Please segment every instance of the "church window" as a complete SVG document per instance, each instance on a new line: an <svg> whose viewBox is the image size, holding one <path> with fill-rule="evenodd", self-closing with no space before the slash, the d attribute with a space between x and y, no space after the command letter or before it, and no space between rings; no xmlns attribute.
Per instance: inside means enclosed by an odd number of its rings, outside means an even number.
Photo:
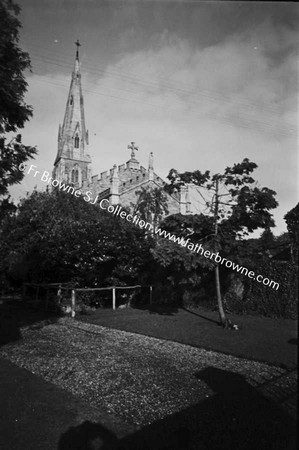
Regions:
<svg viewBox="0 0 299 450"><path fill-rule="evenodd" d="M75 138L75 148L79 148L79 138L77 135Z"/></svg>
<svg viewBox="0 0 299 450"><path fill-rule="evenodd" d="M137 176L136 178L137 182L139 180L139 176Z"/></svg>
<svg viewBox="0 0 299 450"><path fill-rule="evenodd" d="M143 173L143 177L145 177L145 173Z"/></svg>
<svg viewBox="0 0 299 450"><path fill-rule="evenodd" d="M70 101L70 105L73 105L73 96L71 96Z"/></svg>
<svg viewBox="0 0 299 450"><path fill-rule="evenodd" d="M123 185L124 187L126 183L124 181Z"/></svg>
<svg viewBox="0 0 299 450"><path fill-rule="evenodd" d="M79 172L78 169L74 169L73 168L72 173L71 179L72 183L78 183L79 176Z"/></svg>
<svg viewBox="0 0 299 450"><path fill-rule="evenodd" d="M132 179L130 179L130 183L132 183Z"/></svg>

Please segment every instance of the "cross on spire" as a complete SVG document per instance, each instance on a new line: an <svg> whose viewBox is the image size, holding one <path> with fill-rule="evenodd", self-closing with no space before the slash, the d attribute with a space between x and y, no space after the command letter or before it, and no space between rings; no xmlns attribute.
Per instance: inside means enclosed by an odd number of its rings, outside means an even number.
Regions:
<svg viewBox="0 0 299 450"><path fill-rule="evenodd" d="M76 59L80 60L79 59L79 48L81 45L78 39L77 40L75 43L76 47L77 45L76 55Z"/></svg>
<svg viewBox="0 0 299 450"><path fill-rule="evenodd" d="M131 144L129 144L127 148L130 149L131 149L131 158L135 158L135 150L138 151L138 146L135 146L135 142L131 142Z"/></svg>

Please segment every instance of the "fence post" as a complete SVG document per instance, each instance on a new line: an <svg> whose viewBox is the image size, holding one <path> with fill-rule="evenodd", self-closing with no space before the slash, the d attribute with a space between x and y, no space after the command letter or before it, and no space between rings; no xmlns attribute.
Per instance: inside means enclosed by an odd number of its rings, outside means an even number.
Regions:
<svg viewBox="0 0 299 450"><path fill-rule="evenodd" d="M71 317L74 318L75 316L75 301L76 293L75 289L73 289L71 295Z"/></svg>
<svg viewBox="0 0 299 450"><path fill-rule="evenodd" d="M58 288L57 294L58 304L62 303L61 302L61 300L62 294L61 285L59 285L59 290Z"/></svg>
<svg viewBox="0 0 299 450"><path fill-rule="evenodd" d="M112 290L112 305L114 311L116 308L116 300L115 287L113 287Z"/></svg>

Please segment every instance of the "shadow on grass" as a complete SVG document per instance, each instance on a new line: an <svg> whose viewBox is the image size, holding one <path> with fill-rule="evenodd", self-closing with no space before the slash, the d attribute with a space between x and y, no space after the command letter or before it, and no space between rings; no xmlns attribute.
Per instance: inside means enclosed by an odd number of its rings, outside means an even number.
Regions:
<svg viewBox="0 0 299 450"><path fill-rule="evenodd" d="M0 307L0 346L21 339L20 327L27 326L42 326L48 323L54 323L58 320L58 315L50 312L42 311L26 308L21 300L1 300Z"/></svg>
<svg viewBox="0 0 299 450"><path fill-rule="evenodd" d="M248 384L245 378L241 375L212 367L209 367L194 375L200 380L207 384L213 391L214 395L186 409L155 422L121 439L117 439L115 435L100 424L87 421L76 427L69 428L60 438L58 450L80 450L84 449L103 450L156 450L203 449L207 450L222 449L232 450L275 449L295 449L295 420L277 404L261 395L257 390Z"/></svg>
<svg viewBox="0 0 299 450"><path fill-rule="evenodd" d="M186 308L182 306L181 309L189 313L199 317L203 319L216 324L220 326L220 322L216 320L212 319L202 315L189 310L189 309Z"/></svg>
<svg viewBox="0 0 299 450"><path fill-rule="evenodd" d="M140 306L139 305L133 306L134 309L145 310L150 311L148 312L152 314L167 315L174 315L178 313L179 309L183 310L189 313L199 317L207 321L215 324L220 325L220 322L218 321L197 313L190 310L182 306L179 307L175 306L168 305L154 304L149 304Z"/></svg>
<svg viewBox="0 0 299 450"><path fill-rule="evenodd" d="M177 306L158 304L147 304L145 305L134 305L133 308L136 309L141 310L145 310L149 311L150 314L169 315L173 315L179 312L177 311L179 310Z"/></svg>

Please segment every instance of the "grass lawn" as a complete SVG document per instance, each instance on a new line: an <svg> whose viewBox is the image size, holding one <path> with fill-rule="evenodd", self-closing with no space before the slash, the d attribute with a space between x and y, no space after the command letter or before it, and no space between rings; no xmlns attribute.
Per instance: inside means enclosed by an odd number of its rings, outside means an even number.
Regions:
<svg viewBox="0 0 299 450"><path fill-rule="evenodd" d="M140 309L130 308L114 311L110 309L99 309L89 315L77 315L77 320L122 330L174 341L249 359L261 361L288 368L293 368L297 366L297 321L285 319L272 319L254 316L243 316L229 315L230 320L240 326L239 331L225 330L218 325L218 313L201 308L190 310L153 307L148 309Z"/></svg>

